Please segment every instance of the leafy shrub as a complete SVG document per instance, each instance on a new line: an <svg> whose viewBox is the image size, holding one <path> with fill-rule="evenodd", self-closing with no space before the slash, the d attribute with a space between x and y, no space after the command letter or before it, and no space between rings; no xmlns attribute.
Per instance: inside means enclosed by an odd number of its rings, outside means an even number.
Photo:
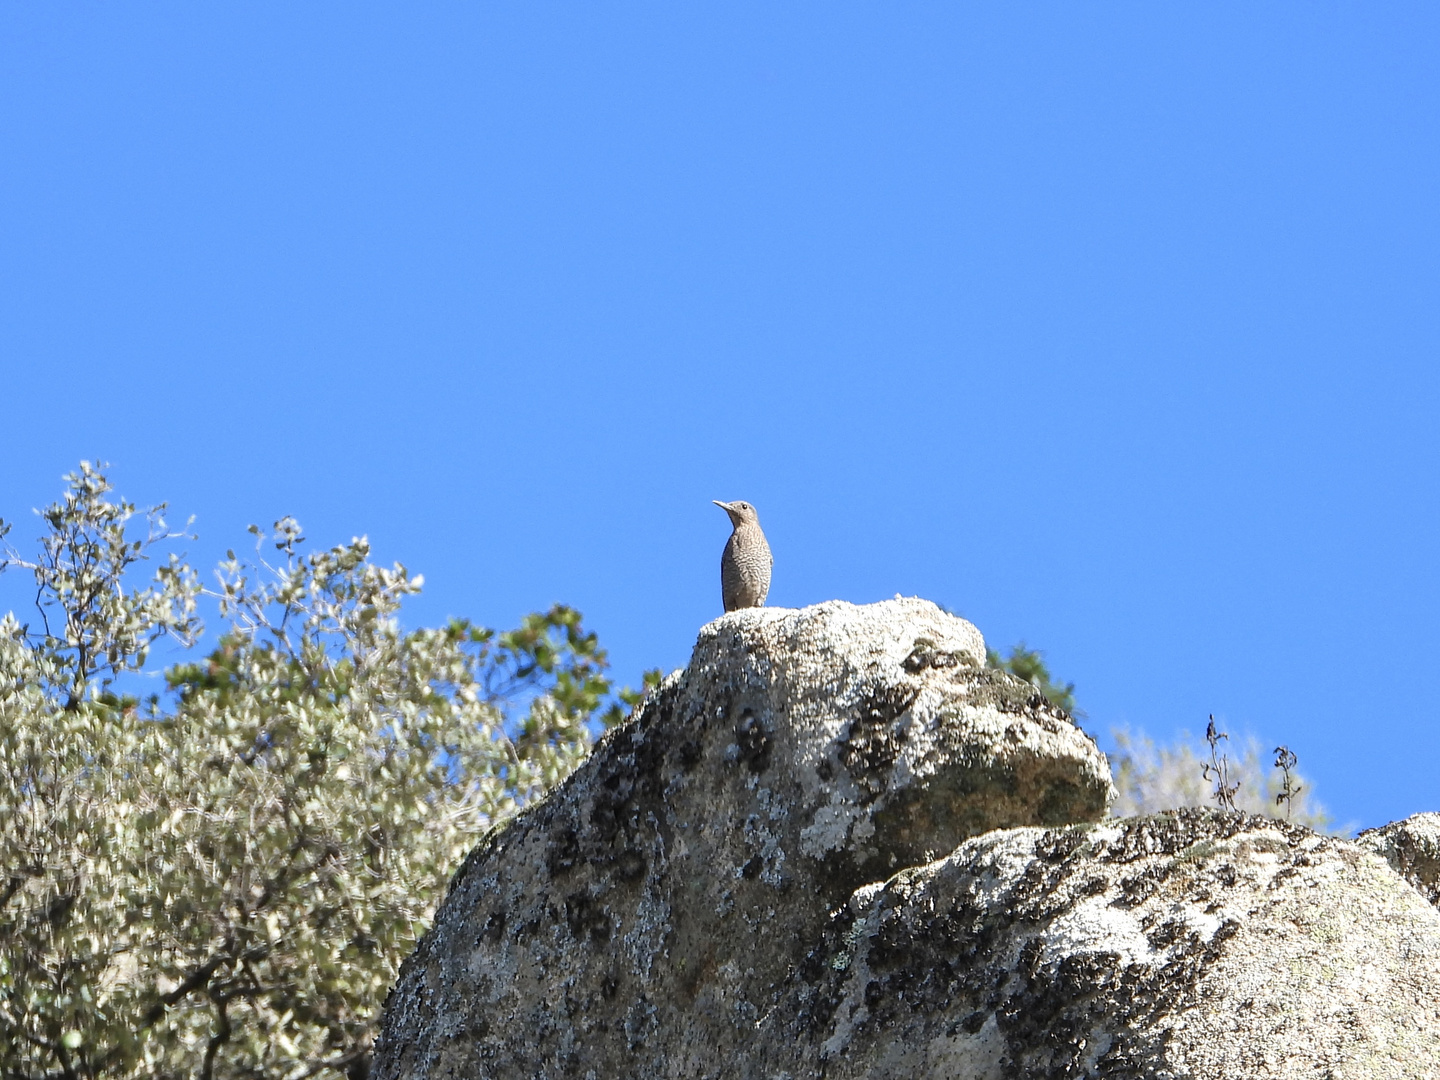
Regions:
<svg viewBox="0 0 1440 1080"><path fill-rule="evenodd" d="M502 634L464 622L406 632L397 621L401 602L422 585L401 566L374 565L365 539L307 554L299 525L288 517L275 525L271 560L245 560L230 552L209 591L182 558L159 550L180 537L166 526L164 505L142 513L112 497L103 471L83 462L63 499L40 513L47 529L34 560L7 546L1 569L28 570L36 580L36 618L26 625L12 613L0 620L0 1070L8 1077L310 1076L330 1069L362 1077L382 997L429 920L449 875L482 834L569 773L588 751L593 729L616 720L637 695L613 694L604 653L573 610L559 605ZM159 637L195 650L202 632L196 604L207 595L217 601L222 628L214 649L165 672L165 692L136 696ZM134 582L151 559L159 563L148 581Z"/></svg>

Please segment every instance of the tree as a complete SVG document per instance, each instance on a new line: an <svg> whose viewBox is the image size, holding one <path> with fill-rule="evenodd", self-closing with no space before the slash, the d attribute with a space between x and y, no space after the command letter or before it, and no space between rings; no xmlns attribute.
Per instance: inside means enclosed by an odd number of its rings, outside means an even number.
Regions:
<svg viewBox="0 0 1440 1080"><path fill-rule="evenodd" d="M365 539L310 554L293 518L275 523L273 560L246 560L230 552L209 591L180 556L169 554L144 583L133 580L178 534L167 528L163 504L139 516L131 503L112 500L104 471L82 462L64 498L41 513L47 529L34 560L7 546L0 569L29 570L36 582L37 620L0 619L0 1071L13 1078L363 1075L380 1005L401 961L427 926L448 876L481 835L565 776L588 752L593 731L618 720L639 695L612 692L605 654L574 610L558 605L504 634L457 620L441 628L402 631L397 613L422 579L371 562ZM138 695L160 636L193 650L203 634L196 603L207 595L217 602L223 631L207 656L170 668L161 692Z"/></svg>

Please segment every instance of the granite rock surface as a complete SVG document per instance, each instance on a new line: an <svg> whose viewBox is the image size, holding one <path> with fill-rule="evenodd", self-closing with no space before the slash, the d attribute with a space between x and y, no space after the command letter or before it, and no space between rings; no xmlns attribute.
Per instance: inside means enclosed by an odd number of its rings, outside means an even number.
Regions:
<svg viewBox="0 0 1440 1080"><path fill-rule="evenodd" d="M1440 906L1440 813L1428 812L1418 814L1382 827L1365 831L1357 837L1357 843L1381 856L1433 905Z"/></svg>
<svg viewBox="0 0 1440 1080"><path fill-rule="evenodd" d="M984 666L984 643L976 628L922 600L735 611L703 628L688 668L669 677L558 790L481 840L455 876L432 929L406 963L387 1006L373 1072L382 1080L427 1077L969 1077L1427 1077L1440 1074L1440 915L1380 857L1366 848L1260 818L1191 810L1129 820L1103 820L1112 790L1107 762L1088 736L1026 683Z"/></svg>

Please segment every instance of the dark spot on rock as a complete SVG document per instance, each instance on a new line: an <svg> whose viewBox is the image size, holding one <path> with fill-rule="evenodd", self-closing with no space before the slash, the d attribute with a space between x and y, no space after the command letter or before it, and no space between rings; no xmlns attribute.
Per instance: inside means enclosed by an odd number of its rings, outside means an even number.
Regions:
<svg viewBox="0 0 1440 1080"><path fill-rule="evenodd" d="M827 782L834 778L834 769L832 764L828 758L821 760L816 767L816 773L818 778L823 782Z"/></svg>
<svg viewBox="0 0 1440 1080"><path fill-rule="evenodd" d="M743 711L735 729L736 738L739 749L739 760L746 765L754 773L761 773L768 767L770 755L771 739L760 720L752 710L748 708Z"/></svg>
<svg viewBox="0 0 1440 1080"><path fill-rule="evenodd" d="M917 638L910 653L902 663L903 670L913 675L928 669L942 669L975 665L974 658L967 653L940 650L930 638Z"/></svg>
<svg viewBox="0 0 1440 1080"><path fill-rule="evenodd" d="M763 868L763 861L758 855L749 859L743 866L741 870L741 877L747 880L752 880L757 877Z"/></svg>
<svg viewBox="0 0 1440 1080"><path fill-rule="evenodd" d="M1038 973L1043 953L1043 942L1037 938L1032 938L1022 946L1017 967L1028 978L1033 978Z"/></svg>
<svg viewBox="0 0 1440 1080"><path fill-rule="evenodd" d="M646 861L644 857L637 849L627 849L616 858L616 873L621 880L628 883L636 881L644 875L646 868Z"/></svg>
<svg viewBox="0 0 1440 1080"><path fill-rule="evenodd" d="M614 999L618 990L619 982L615 976L611 974L604 979L601 984L601 994L604 999L608 1001Z"/></svg>
<svg viewBox="0 0 1440 1080"><path fill-rule="evenodd" d="M600 838L607 842L613 839L620 829L620 814L623 804L616 800L597 796L590 817L590 823Z"/></svg>
<svg viewBox="0 0 1440 1080"><path fill-rule="evenodd" d="M1139 874L1123 878L1119 885L1119 896L1111 901L1111 906L1127 910L1140 905L1154 893L1162 881L1169 876L1168 870L1161 865L1148 868Z"/></svg>
<svg viewBox="0 0 1440 1080"><path fill-rule="evenodd" d="M637 775L635 786L638 792L647 795L658 795L662 788L660 779L664 762L664 750L663 741L658 732L647 731L646 736L633 751L633 766Z"/></svg>
<svg viewBox="0 0 1440 1080"><path fill-rule="evenodd" d="M488 917L480 934L480 939L487 944L493 946L499 941L504 932L506 921L506 916L503 910L497 910Z"/></svg>
<svg viewBox="0 0 1440 1080"><path fill-rule="evenodd" d="M815 1033L828 1030L834 1016L845 996L845 964L839 959L848 955L850 933L855 918L846 906L834 912L819 934L819 940L805 950L796 968L794 977L808 989L797 1005L797 1026L799 1030Z"/></svg>
<svg viewBox="0 0 1440 1080"><path fill-rule="evenodd" d="M975 1035L983 1028L988 1016L986 1012L977 1011L971 1013L962 1020L960 1024L960 1028L967 1033L971 1035Z"/></svg>
<svg viewBox="0 0 1440 1080"><path fill-rule="evenodd" d="M1183 920L1169 920L1150 932L1146 936L1147 941L1152 948L1158 950L1167 949L1178 942L1182 942L1193 936L1193 932Z"/></svg>
<svg viewBox="0 0 1440 1080"><path fill-rule="evenodd" d="M922 637L916 639L913 648L902 664L903 669L909 674L916 674L931 666L935 653L935 643L930 639Z"/></svg>
<svg viewBox="0 0 1440 1080"><path fill-rule="evenodd" d="M702 759L703 753L702 746L697 740L689 739L679 745L677 753L679 763L683 772L687 774L692 772Z"/></svg>
<svg viewBox="0 0 1440 1080"><path fill-rule="evenodd" d="M1061 829L1046 834L1037 842L1035 850L1037 857L1051 864L1057 864L1069 860L1086 841L1085 834L1079 830Z"/></svg>
<svg viewBox="0 0 1440 1080"><path fill-rule="evenodd" d="M865 1003L868 1009L874 1012L884 996L884 988L879 981L872 980L866 984L864 995Z"/></svg>
<svg viewBox="0 0 1440 1080"><path fill-rule="evenodd" d="M546 865L551 876L558 876L573 869L580 857L580 846L576 831L570 827L555 831L546 852Z"/></svg>
<svg viewBox="0 0 1440 1080"><path fill-rule="evenodd" d="M585 892L576 892L565 898L565 921L573 936L579 939L588 935L595 944L609 940L611 929L610 920L603 907Z"/></svg>
<svg viewBox="0 0 1440 1080"><path fill-rule="evenodd" d="M907 740L906 734L897 727L896 720L909 709L919 691L894 685L876 687L862 701L839 747L840 760L860 790L862 806L871 803L890 786L888 774Z"/></svg>
<svg viewBox="0 0 1440 1080"><path fill-rule="evenodd" d="M679 966L679 987L687 1001L693 1001L699 992L702 985L714 974L716 966L714 943L705 946L701 952L682 957Z"/></svg>

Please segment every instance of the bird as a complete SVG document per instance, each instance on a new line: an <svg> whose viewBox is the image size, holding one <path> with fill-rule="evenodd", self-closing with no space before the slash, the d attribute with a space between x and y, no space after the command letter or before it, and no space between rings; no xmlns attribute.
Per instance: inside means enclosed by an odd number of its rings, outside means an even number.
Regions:
<svg viewBox="0 0 1440 1080"><path fill-rule="evenodd" d="M743 608L763 606L769 591L773 559L769 546L759 524L757 510L747 502L739 501L729 503L711 500L725 510L733 526L733 531L724 549L721 562L722 597L725 613Z"/></svg>

